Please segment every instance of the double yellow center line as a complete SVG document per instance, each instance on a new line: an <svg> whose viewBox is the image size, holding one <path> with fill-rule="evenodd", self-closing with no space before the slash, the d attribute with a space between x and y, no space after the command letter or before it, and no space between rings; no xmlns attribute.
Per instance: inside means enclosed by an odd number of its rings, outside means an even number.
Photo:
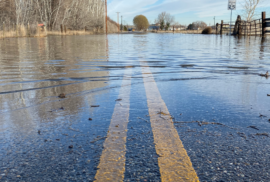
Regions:
<svg viewBox="0 0 270 182"><path fill-rule="evenodd" d="M176 182L195 182L200 181L196 173L192 166L190 159L180 139L177 131L174 126L173 122L170 115L165 103L162 99L159 91L153 76L148 66L144 66L142 69L143 77L150 117L151 125L153 132L154 139L156 151L159 156L158 163L160 170L161 177L161 181L165 182L169 181Z"/></svg>
<svg viewBox="0 0 270 182"><path fill-rule="evenodd" d="M125 165L126 157L125 159L126 149L127 127L129 119L130 97L131 77L130 79L132 69L126 69L125 71L124 78L122 82L122 86L120 90L118 98L123 100L121 102L117 102L112 117L107 137L104 143L104 148L101 156L99 165L98 166L98 170L95 177L96 181L104 182L106 181L119 182L124 180Z"/></svg>
<svg viewBox="0 0 270 182"><path fill-rule="evenodd" d="M151 124L156 151L159 156L158 163L160 169L161 179L162 182L172 181L175 182L198 182L199 180L185 149L173 124L171 117L165 103L162 99L154 78L147 64L148 63L141 62L143 78L146 94ZM109 131L100 160L97 173L95 177L96 181L100 182L107 181L119 182L124 180L126 144L127 128L129 117L129 107L130 87L131 79L124 79L120 90L119 97L123 99L121 102L122 106L116 104ZM131 72L126 71L125 78Z"/></svg>

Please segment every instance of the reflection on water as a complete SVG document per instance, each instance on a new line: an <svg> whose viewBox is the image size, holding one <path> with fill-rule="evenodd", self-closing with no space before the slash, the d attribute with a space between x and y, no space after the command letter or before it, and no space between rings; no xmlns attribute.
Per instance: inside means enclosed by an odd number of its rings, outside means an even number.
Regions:
<svg viewBox="0 0 270 182"><path fill-rule="evenodd" d="M94 89L101 88L107 85L105 81L109 74L109 71L94 69L92 67L101 66L107 61L106 44L106 38L103 36L71 36L67 37L56 36L41 38L30 38L8 39L1 40L0 45L0 112L2 113L0 121L0 126L11 126L17 128L24 128L27 130L36 126L37 122L45 121L44 114L52 109L59 107L57 102L51 102L49 107L35 109L35 106L47 102L57 100L60 93L70 94ZM66 107L71 115L77 112L78 108L82 107L85 101L83 97L78 97L75 103ZM21 108L27 108L31 108L20 111Z"/></svg>
<svg viewBox="0 0 270 182"><path fill-rule="evenodd" d="M92 77L97 78L107 76L109 72L103 71L92 72L92 65L95 64L97 65L106 60L106 47L104 37L88 38L82 36L74 37L65 38L61 37L36 38L6 39L0 44L1 56L1 76L0 74L1 93L14 92L14 95L10 94L5 94L1 96L2 102L6 99L6 96L11 96L14 98L7 98L7 101L20 98L21 103L25 105L25 97L28 99L43 99L47 96L52 96L62 92L68 93L74 90L81 90L88 89L92 87L101 87L105 85L100 82L94 83L97 85L87 85L91 83L80 84L75 87L70 86L69 90L65 87L54 87L56 86L77 82L79 78ZM9 108L4 104L1 105L1 110L8 109L13 109L13 107ZM49 88L53 87L55 88L51 89L42 89L45 88ZM30 92L33 90L37 90L39 91ZM29 90L29 93L23 92Z"/></svg>
<svg viewBox="0 0 270 182"><path fill-rule="evenodd" d="M0 111L1 115L0 130L12 125L18 125L18 127L32 127L36 124L48 120L46 113L53 109L61 108L58 96L61 92L74 97L72 101L65 101L68 105L66 113L70 117L95 99L93 90L99 89L103 93L108 92L108 88L119 87L121 82L123 71L126 67L133 70L133 79L137 79L137 83L142 83L140 69L140 61L147 61L157 81L172 81L196 79L212 79L209 83L200 85L196 82L190 82L190 87L195 90L199 88L205 94L209 93L225 98L233 103L240 97L232 92L230 79L235 81L233 87L241 96L242 100L251 100L247 103L259 102L256 97L259 87L253 88L260 83L269 83L256 75L259 73L263 73L269 70L270 47L268 43L270 38L262 39L258 37L234 37L210 35L154 34L132 34L130 35L111 35L107 37L103 35L65 36L53 36L41 38L31 38L5 39L0 41ZM58 116L51 119L52 121L62 117Z"/></svg>

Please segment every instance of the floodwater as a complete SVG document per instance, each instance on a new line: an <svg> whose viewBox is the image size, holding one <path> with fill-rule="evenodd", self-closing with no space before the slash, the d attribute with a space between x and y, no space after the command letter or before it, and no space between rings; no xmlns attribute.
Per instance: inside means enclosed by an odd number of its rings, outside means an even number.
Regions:
<svg viewBox="0 0 270 182"><path fill-rule="evenodd" d="M115 34L113 35L53 36L41 38L13 38L0 40L0 181L93 181L98 172L108 131L117 105L130 93L128 105L128 120L124 144L126 149L123 176L123 181L161 181L164 175L158 162L160 156L156 150L155 132L149 118L151 104L146 93L147 84L154 82L147 79L147 75L152 75L162 99L167 107L179 136L197 174L201 181L269 181L270 177L269 159L270 147L270 97L270 79L258 75L270 70L270 39L258 37L234 37L214 35L166 34ZM64 92L67 98L61 99L57 96ZM123 113L118 113L118 118L127 116ZM156 105L158 110L164 107Z"/></svg>

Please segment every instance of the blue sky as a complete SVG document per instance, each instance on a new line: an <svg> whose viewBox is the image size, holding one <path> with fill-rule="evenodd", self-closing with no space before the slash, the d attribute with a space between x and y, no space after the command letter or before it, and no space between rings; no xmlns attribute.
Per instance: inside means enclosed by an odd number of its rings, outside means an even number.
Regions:
<svg viewBox="0 0 270 182"><path fill-rule="evenodd" d="M214 23L214 15L217 23L223 20L227 23L230 19L230 12L231 11L227 10L228 0L108 0L108 14L113 20L117 21L117 16L116 12L120 12L123 17L123 21L129 24L132 24L132 21L135 16L141 14L145 15L152 24L157 17L159 13L165 11L176 17L175 20L181 24L186 25L195 21L203 21L207 23L213 25ZM267 11L267 17L270 17L270 0L264 0L258 9L258 16L261 11ZM244 0L237 0L237 10L233 12L233 20L235 20L238 14L242 14L243 12L241 6Z"/></svg>

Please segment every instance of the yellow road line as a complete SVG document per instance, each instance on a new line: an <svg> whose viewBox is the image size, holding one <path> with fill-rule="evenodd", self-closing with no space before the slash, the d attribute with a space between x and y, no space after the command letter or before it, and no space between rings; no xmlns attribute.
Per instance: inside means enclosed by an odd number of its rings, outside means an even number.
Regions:
<svg viewBox="0 0 270 182"><path fill-rule="evenodd" d="M98 166L98 170L95 177L95 181L100 182L106 181L117 182L124 181L125 165L126 157L125 159L126 149L127 127L129 119L130 97L130 90L131 78L126 77L131 75L131 69L125 69L125 78L123 79L122 86L119 93L119 99L123 99L121 101L116 103L114 111L107 136L107 138L104 143L104 148L100 160L100 162Z"/></svg>
<svg viewBox="0 0 270 182"><path fill-rule="evenodd" d="M159 156L158 160L158 164L160 169L161 179L162 182L170 182L168 181L177 182L199 182L199 179L193 167L189 157L180 139L177 131L175 128L169 112L164 101L163 101L153 76L149 68L145 63L141 62L142 68L143 77L146 93L147 100L149 111L151 125L153 132L154 139L156 151Z"/></svg>

